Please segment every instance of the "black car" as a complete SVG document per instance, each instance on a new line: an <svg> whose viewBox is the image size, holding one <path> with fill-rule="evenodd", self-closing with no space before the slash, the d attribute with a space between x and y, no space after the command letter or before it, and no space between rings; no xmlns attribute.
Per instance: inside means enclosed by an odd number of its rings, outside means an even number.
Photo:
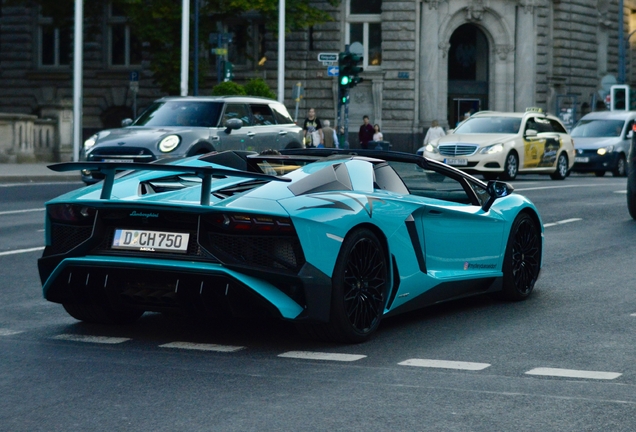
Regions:
<svg viewBox="0 0 636 432"><path fill-rule="evenodd" d="M271 99L240 96L222 96L218 97L168 97L157 100L134 121L130 119L122 121L122 128L101 131L85 141L83 149L85 159L89 161L116 162L150 162L160 159L185 157L217 151L232 150L250 150L259 152L266 149L303 148L302 128L296 125L283 104ZM102 180L104 176L84 169L81 176L84 182L89 184Z"/></svg>

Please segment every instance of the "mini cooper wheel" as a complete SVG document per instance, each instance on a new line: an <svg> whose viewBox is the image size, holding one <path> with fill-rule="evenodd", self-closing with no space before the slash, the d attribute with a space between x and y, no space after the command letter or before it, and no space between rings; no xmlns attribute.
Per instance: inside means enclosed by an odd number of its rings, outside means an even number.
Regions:
<svg viewBox="0 0 636 432"><path fill-rule="evenodd" d="M320 324L298 324L299 333L314 339L350 343L360 343L369 339L378 327L386 304L388 280L388 262L383 248L376 236L369 229L359 229L348 235L343 242L332 277L332 290L330 318L328 323Z"/></svg>
<svg viewBox="0 0 636 432"><path fill-rule="evenodd" d="M507 155L504 167L504 171L500 176L502 180L510 181L515 179L518 173L519 164L519 160L517 155L513 150Z"/></svg>
<svg viewBox="0 0 636 432"><path fill-rule="evenodd" d="M503 297L513 301L523 300L530 296L540 272L541 248L541 232L535 221L526 213L519 214L513 224L508 241L503 264Z"/></svg>
<svg viewBox="0 0 636 432"><path fill-rule="evenodd" d="M97 304L88 304L66 303L63 306L67 313L77 320L94 323L105 324L130 324L136 321L143 315L144 311L133 310L121 311L114 310L108 306Z"/></svg>
<svg viewBox="0 0 636 432"><path fill-rule="evenodd" d="M612 175L615 177L625 177L627 174L627 163L624 155L620 154L616 166L612 171Z"/></svg>
<svg viewBox="0 0 636 432"><path fill-rule="evenodd" d="M558 157L556 167L556 171L549 176L554 180L564 180L568 175L568 160L567 156L562 152Z"/></svg>

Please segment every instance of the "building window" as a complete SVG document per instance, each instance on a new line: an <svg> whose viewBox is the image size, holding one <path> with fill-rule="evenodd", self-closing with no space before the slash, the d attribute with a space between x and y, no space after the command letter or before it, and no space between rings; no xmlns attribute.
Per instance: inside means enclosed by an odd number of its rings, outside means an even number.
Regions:
<svg viewBox="0 0 636 432"><path fill-rule="evenodd" d="M54 25L52 18L40 16L38 30L39 67L62 67L70 65L71 59L71 34L72 28L69 21L68 25L60 26Z"/></svg>
<svg viewBox="0 0 636 432"><path fill-rule="evenodd" d="M382 62L382 52L381 48L382 40L381 17L381 0L349 0L346 5L347 9L347 17L345 43L350 45L357 42L363 45L363 68L371 70L380 66Z"/></svg>
<svg viewBox="0 0 636 432"><path fill-rule="evenodd" d="M261 65L267 59L264 59L265 49L265 24L250 20L241 20L229 23L225 27L225 32L231 35L231 41L226 46L223 42L221 47L227 47L227 60L240 69L254 69L257 65ZM213 49L217 45L216 41L212 41ZM214 64L215 60L213 55L212 62Z"/></svg>
<svg viewBox="0 0 636 432"><path fill-rule="evenodd" d="M141 64L141 43L127 23L127 19L123 11L115 5L109 4L109 66L128 66Z"/></svg>

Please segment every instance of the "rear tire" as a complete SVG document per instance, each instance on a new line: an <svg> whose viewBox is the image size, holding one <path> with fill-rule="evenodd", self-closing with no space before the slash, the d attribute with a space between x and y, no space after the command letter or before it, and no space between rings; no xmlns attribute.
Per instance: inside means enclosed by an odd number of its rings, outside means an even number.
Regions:
<svg viewBox="0 0 636 432"><path fill-rule="evenodd" d="M534 219L526 213L521 213L515 220L511 229L504 258L503 269L503 285L502 296L508 300L517 301L527 299L532 292L540 271L541 253L541 231Z"/></svg>
<svg viewBox="0 0 636 432"><path fill-rule="evenodd" d="M303 325L300 329L302 333L315 339L349 343L359 343L367 341L374 334L380 323L385 307L389 280L388 263L384 249L374 233L367 229L359 229L348 235L343 242L332 277L332 296L329 322L325 324L311 324Z"/></svg>
<svg viewBox="0 0 636 432"><path fill-rule="evenodd" d="M144 311L131 310L129 311L117 311L105 305L91 304L81 304L68 303L62 305L67 312L67 313L77 320L94 323L105 324L130 324L138 320L143 315Z"/></svg>
<svg viewBox="0 0 636 432"><path fill-rule="evenodd" d="M499 174L497 173L482 173L483 178L487 181L494 180L495 180L498 178Z"/></svg>
<svg viewBox="0 0 636 432"><path fill-rule="evenodd" d="M601 177L605 176L605 171L595 171L594 173L596 177Z"/></svg>
<svg viewBox="0 0 636 432"><path fill-rule="evenodd" d="M564 180L568 175L568 159L565 153L561 153L558 157L556 167L556 171L550 175L552 180Z"/></svg>

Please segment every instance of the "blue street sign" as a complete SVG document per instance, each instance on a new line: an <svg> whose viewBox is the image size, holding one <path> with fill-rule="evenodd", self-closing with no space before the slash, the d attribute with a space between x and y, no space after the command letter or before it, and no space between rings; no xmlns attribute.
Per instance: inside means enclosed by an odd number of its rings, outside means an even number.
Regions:
<svg viewBox="0 0 636 432"><path fill-rule="evenodd" d="M330 66L327 68L327 72L328 76L338 76L339 74L339 67L337 66Z"/></svg>
<svg viewBox="0 0 636 432"><path fill-rule="evenodd" d="M139 79L139 72L137 71L131 71L130 73L130 77L129 81L134 82L138 81Z"/></svg>

